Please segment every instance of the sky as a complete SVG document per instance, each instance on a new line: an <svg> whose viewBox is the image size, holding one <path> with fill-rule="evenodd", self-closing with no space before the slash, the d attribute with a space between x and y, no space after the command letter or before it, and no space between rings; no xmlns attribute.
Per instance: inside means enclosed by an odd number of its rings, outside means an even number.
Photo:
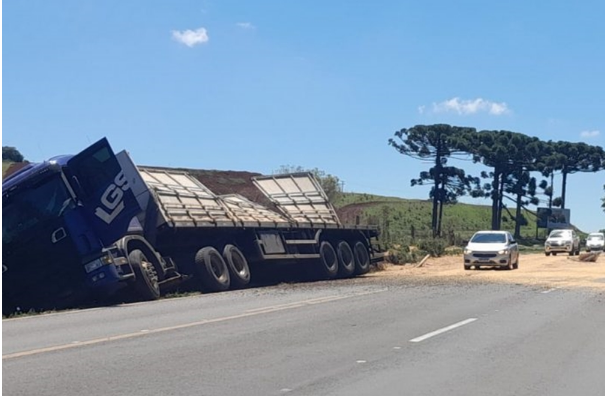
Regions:
<svg viewBox="0 0 605 396"><path fill-rule="evenodd" d="M563 140L601 146L605 145L605 30L603 1L413 1L253 1L65 0L58 2L33 0L4 2L2 10L2 145L16 147L29 161L41 161L60 154L76 153L105 136L117 152L125 148L137 164L223 170L245 170L269 175L284 165L318 168L343 180L345 191L427 200L430 187L410 187L410 180L430 166L397 153L387 142L398 130L420 124L442 123L492 130L508 130L548 140ZM600 208L605 172L573 175L569 179L567 202L573 224L587 232L605 228L605 212ZM489 169L464 163L458 165L475 173ZM555 177L555 196L560 193L560 177ZM467 198L465 202L485 204L489 202Z"/></svg>

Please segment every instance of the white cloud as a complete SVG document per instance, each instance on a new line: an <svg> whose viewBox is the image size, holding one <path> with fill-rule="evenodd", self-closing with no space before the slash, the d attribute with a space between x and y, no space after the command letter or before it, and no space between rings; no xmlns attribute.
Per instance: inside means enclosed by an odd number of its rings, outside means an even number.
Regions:
<svg viewBox="0 0 605 396"><path fill-rule="evenodd" d="M594 138L599 136L600 135L600 131L596 130L588 131L589 130L581 132L580 136L584 138Z"/></svg>
<svg viewBox="0 0 605 396"><path fill-rule="evenodd" d="M505 102L494 102L480 98L466 100L456 97L439 103L432 103L432 112L436 113L453 112L462 115L474 114L481 112L486 112L491 115L501 115L510 113L511 111ZM421 106L418 111L422 114L425 110L425 106Z"/></svg>
<svg viewBox="0 0 605 396"><path fill-rule="evenodd" d="M193 47L196 45L207 43L209 39L206 28L201 27L195 30L191 30L177 31L176 30L172 31L172 35L173 39L189 47Z"/></svg>
<svg viewBox="0 0 605 396"><path fill-rule="evenodd" d="M248 22L240 22L235 24L237 25L237 26L244 29L255 29L255 27L252 23Z"/></svg>

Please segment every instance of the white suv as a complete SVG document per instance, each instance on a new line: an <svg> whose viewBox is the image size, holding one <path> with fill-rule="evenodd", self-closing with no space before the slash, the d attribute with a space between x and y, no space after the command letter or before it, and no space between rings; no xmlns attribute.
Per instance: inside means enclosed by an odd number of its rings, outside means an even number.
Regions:
<svg viewBox="0 0 605 396"><path fill-rule="evenodd" d="M600 251L604 250L605 240L605 234L603 233L597 232L599 233L590 233L587 238L586 241L586 251L589 252L594 250L599 251Z"/></svg>
<svg viewBox="0 0 605 396"><path fill-rule="evenodd" d="M549 256L552 252L553 256L560 252L567 253L571 256L575 254L578 255L580 252L580 239L575 230L567 229L554 229L549 235L544 245L545 256Z"/></svg>

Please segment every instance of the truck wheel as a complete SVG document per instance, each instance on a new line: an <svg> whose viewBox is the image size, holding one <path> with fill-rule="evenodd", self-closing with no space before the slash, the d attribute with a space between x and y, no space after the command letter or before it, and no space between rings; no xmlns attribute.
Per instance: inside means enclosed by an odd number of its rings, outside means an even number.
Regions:
<svg viewBox="0 0 605 396"><path fill-rule="evenodd" d="M319 251L320 255L320 259L317 267L320 278L333 279L338 273L339 268L338 257L332 245L328 241L323 241L320 245Z"/></svg>
<svg viewBox="0 0 605 396"><path fill-rule="evenodd" d="M207 292L216 292L228 290L230 285L230 277L228 267L220 254L214 247L204 247L198 251L195 257L195 263L194 272L201 290Z"/></svg>
<svg viewBox="0 0 605 396"><path fill-rule="evenodd" d="M160 289L158 281L158 276L155 268L152 262L150 262L142 251L137 248L129 253L128 258L135 274L134 290L139 298L145 301L155 300L160 297Z"/></svg>
<svg viewBox="0 0 605 396"><path fill-rule="evenodd" d="M551 254L551 252L545 252L546 257L547 256L550 256Z"/></svg>
<svg viewBox="0 0 605 396"><path fill-rule="evenodd" d="M340 241L337 246L337 254L339 262L339 275L344 278L350 277L354 275L355 269L355 258L352 250L349 244L345 241Z"/></svg>
<svg viewBox="0 0 605 396"><path fill-rule="evenodd" d="M223 257L228 267L231 281L231 286L239 288L244 287L249 284L251 276L249 267L246 259L242 252L235 246L230 244L225 246L223 253Z"/></svg>
<svg viewBox="0 0 605 396"><path fill-rule="evenodd" d="M370 259L369 255L368 250L365 244L358 240L354 245L353 249L355 260L356 270L356 274L360 275L369 272Z"/></svg>

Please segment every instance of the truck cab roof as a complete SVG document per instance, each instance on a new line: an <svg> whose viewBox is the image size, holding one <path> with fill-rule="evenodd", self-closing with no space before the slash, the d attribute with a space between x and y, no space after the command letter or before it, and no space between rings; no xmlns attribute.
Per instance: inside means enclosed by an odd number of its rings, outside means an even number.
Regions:
<svg viewBox="0 0 605 396"><path fill-rule="evenodd" d="M34 176L39 175L50 170L51 171L57 171L62 167L66 165L69 159L73 157L72 155L63 155L61 156L57 156L45 161L38 163L30 163L7 177L2 183L2 189L3 193L11 189L22 182Z"/></svg>

